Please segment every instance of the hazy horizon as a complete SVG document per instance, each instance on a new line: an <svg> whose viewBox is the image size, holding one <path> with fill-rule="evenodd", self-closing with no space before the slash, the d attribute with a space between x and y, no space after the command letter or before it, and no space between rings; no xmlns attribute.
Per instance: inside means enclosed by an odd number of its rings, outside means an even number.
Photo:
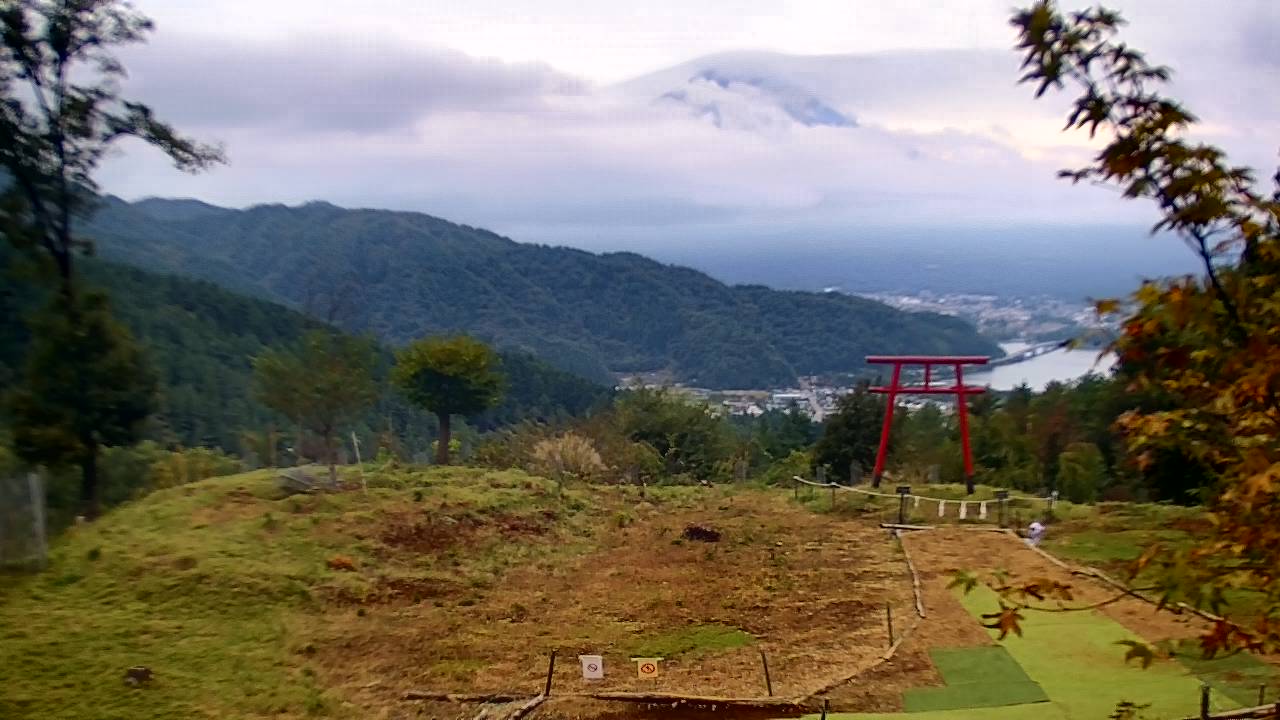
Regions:
<svg viewBox="0 0 1280 720"><path fill-rule="evenodd" d="M102 189L126 198L186 196L229 207L322 200L342 206L419 211L527 241L603 251L628 250L705 269L724 279L796 286L796 277L760 275L798 245L808 254L824 248L827 265L845 261L878 240L877 255L892 255L895 241L923 235L1024 238L1004 251L1032 258L1018 273L1036 270L1037 249L1068 258L1072 247L1060 239L1102 228L1140 251L1122 254L1132 265L1111 279L1177 271L1182 246L1145 239L1155 211L1103 189L1058 180L1057 170L1084 163L1101 142L1061 131L1067 97L1034 98L1032 88L1017 86L1018 63L1006 2L975 2L951 8L916 2L890 8L871 2L711 2L691 8L663 0L640 9L491 1L423 8L401 0L376 0L337 17L292 0L260 7L245 0L215 0L199 5L155 0L139 4L158 24L152 41L123 54L131 73L125 89L186 132L225 143L231 164L197 176L177 174L156 154L129 143L101 172ZM1280 5L1261 1L1221 4L1208 13L1201 2L1116 1L1130 22L1123 37L1176 70L1172 91L1203 119L1194 136L1222 145L1235 160L1270 174L1280 130L1280 46L1266 29L1280 26ZM970 247L969 276L991 262L984 247ZM852 284L827 272L814 286Z"/></svg>

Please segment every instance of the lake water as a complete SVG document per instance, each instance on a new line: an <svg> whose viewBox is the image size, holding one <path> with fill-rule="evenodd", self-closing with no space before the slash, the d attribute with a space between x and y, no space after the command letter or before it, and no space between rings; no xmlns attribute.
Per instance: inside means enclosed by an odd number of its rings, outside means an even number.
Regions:
<svg viewBox="0 0 1280 720"><path fill-rule="evenodd" d="M1032 389L1041 390L1051 381L1065 382L1079 378L1091 372L1105 373L1115 364L1115 357L1111 354L1102 354L1097 350L1088 349L1070 350L1065 349L1049 352L1026 361L996 367L983 371L966 372L966 383L989 386L996 390L1009 390L1025 381ZM1006 352L1012 354L1028 347L1027 343L1010 342L1000 344Z"/></svg>

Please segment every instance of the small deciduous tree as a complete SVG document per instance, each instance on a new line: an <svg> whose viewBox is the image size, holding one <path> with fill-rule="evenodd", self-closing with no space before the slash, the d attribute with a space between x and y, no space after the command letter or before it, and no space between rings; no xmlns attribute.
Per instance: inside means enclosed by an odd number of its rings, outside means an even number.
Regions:
<svg viewBox="0 0 1280 720"><path fill-rule="evenodd" d="M8 398L14 422L13 436L16 453L29 462L54 466L78 466L81 470L80 500L83 514L92 520L100 511L98 460L103 447L132 444L140 438L143 422L154 409L157 382L141 350L127 330L112 318L106 298L101 293L81 293L73 298L57 294L50 306L33 319L34 338L28 350L24 381Z"/></svg>
<svg viewBox="0 0 1280 720"><path fill-rule="evenodd" d="M288 418L300 428L312 432L322 440L331 483L336 485L336 461L339 432L358 417L377 399L377 388L372 374L376 356L373 344L367 340L322 330L308 332L295 347L267 351L254 360L255 393L261 402Z"/></svg>
<svg viewBox="0 0 1280 720"><path fill-rule="evenodd" d="M436 453L436 464L447 465L450 459L451 419L453 415L475 415L496 404L501 398L504 388L504 377L500 371L500 359L487 344L466 336L419 339L398 352L392 376L394 382L410 401L436 414L439 426Z"/></svg>

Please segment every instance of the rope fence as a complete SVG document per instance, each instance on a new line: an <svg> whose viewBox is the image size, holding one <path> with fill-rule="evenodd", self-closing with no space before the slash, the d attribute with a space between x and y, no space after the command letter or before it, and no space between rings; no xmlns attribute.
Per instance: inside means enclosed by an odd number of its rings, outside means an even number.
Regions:
<svg viewBox="0 0 1280 720"><path fill-rule="evenodd" d="M951 516L960 521L996 521L1003 528L1010 521L1009 510L1014 509L1031 509L1042 503L1046 511L1052 512L1058 501L1058 495L1056 491L1048 497L1014 495L1005 490L997 490L995 498L980 500L945 498L911 493L909 486L898 486L896 493L882 492L828 482L814 482L798 476L793 476L795 496L799 498L799 488L803 486L825 489L831 492L834 506L836 491L855 494L868 498L898 501L896 525L906 524L911 517L926 519L933 517L944 520ZM930 514L928 505L932 505L934 514Z"/></svg>

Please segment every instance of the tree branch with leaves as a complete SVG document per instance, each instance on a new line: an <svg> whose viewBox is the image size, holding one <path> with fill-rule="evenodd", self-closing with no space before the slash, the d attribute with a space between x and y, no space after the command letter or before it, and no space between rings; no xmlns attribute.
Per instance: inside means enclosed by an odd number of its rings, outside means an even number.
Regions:
<svg viewBox="0 0 1280 720"><path fill-rule="evenodd" d="M9 201L0 203L0 224L18 247L38 253L53 264L60 292L71 295L75 253L91 249L89 242L74 235L76 218L91 208L97 186L92 178L101 161L122 138L135 138L166 153L180 170L199 171L225 160L222 149L188 139L157 118L148 106L122 97L120 84L127 74L112 49L144 41L154 25L127 2L116 0L5 0L0 3L0 167L10 176L4 193Z"/></svg>
<svg viewBox="0 0 1280 720"><path fill-rule="evenodd" d="M1172 73L1117 39L1124 22L1118 13L1100 7L1064 15L1050 0L1044 0L1014 14L1024 72L1020 81L1036 85L1036 96L1070 87L1078 92L1065 126L1106 140L1087 166L1061 173L1074 182L1090 182L1118 188L1125 198L1151 200L1161 214L1152 232L1170 232L1187 243L1202 263L1203 275L1147 282L1135 293L1128 312L1115 299L1098 302L1100 314L1127 312L1119 338L1112 345L1130 393L1155 393L1172 400L1169 409L1127 411L1116 422L1140 467L1152 463L1163 452L1174 452L1207 468L1215 481L1209 506L1214 530L1188 548L1152 546L1132 565L1131 574L1153 579L1163 607L1181 603L1227 616L1201 639L1206 653L1243 648L1257 652L1280 650L1280 171L1270 192L1263 189L1252 169L1231 164L1222 149L1190 139L1197 117L1162 91ZM1259 611L1234 616L1238 594L1247 593Z"/></svg>

